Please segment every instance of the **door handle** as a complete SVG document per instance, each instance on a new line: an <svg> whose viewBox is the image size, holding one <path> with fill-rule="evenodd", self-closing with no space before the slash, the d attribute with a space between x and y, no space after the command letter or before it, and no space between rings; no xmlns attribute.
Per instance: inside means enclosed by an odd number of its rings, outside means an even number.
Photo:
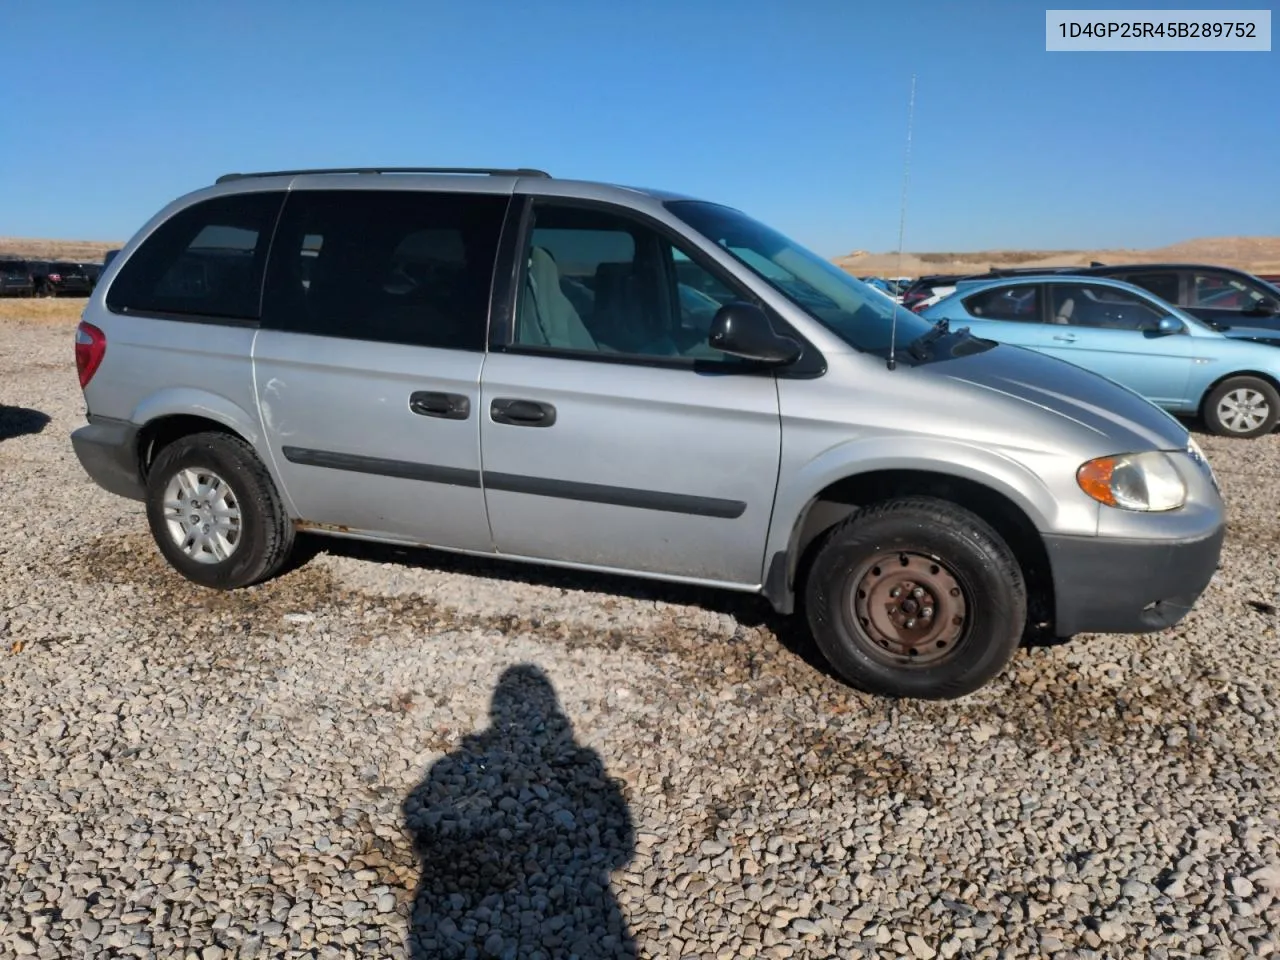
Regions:
<svg viewBox="0 0 1280 960"><path fill-rule="evenodd" d="M465 395L427 391L418 391L411 394L409 400L409 409L415 414L446 419L464 420L469 417L470 407L469 400Z"/></svg>
<svg viewBox="0 0 1280 960"><path fill-rule="evenodd" d="M515 398L497 398L491 403L491 417L494 422L519 426L548 427L556 422L556 408L551 404L531 400Z"/></svg>
<svg viewBox="0 0 1280 960"><path fill-rule="evenodd" d="M1055 335L1052 339L1065 342L1075 342L1077 338L1075 335Z"/></svg>

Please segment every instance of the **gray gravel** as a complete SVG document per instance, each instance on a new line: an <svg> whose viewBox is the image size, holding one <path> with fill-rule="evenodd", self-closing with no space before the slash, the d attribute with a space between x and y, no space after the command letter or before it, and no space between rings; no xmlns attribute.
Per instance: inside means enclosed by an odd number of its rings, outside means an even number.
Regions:
<svg viewBox="0 0 1280 960"><path fill-rule="evenodd" d="M322 540L283 578L234 596L200 591L167 569L149 540L140 508L97 489L81 472L66 437L82 420L68 326L8 324L0 332L0 402L48 415L0 412L0 733L0 956L56 957L746 957L1238 957L1271 955L1280 941L1280 669L1278 663L1280 436L1249 443L1202 438L1231 502L1231 529L1223 567L1196 611L1176 629L1158 636L1079 637L1072 644L1022 651L1004 678L952 704L889 703L855 693L823 673L811 648L751 599Z"/></svg>

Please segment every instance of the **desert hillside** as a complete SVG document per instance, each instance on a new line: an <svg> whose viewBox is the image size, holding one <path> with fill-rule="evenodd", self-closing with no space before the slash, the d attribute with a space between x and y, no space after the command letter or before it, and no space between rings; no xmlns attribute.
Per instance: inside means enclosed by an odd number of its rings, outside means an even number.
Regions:
<svg viewBox="0 0 1280 960"><path fill-rule="evenodd" d="M1205 263L1233 266L1253 273L1280 274L1280 236L1199 238L1153 249L1039 250L993 250L970 252L943 252L903 253L900 264L896 252L872 253L860 250L834 260L837 264L855 275L916 276L933 273L983 272L992 267L1059 266L1082 266L1096 260L1106 263L1169 261ZM0 237L0 256L14 255L36 259L67 259L79 261L100 261L107 250L120 247L124 241L49 240Z"/></svg>
<svg viewBox="0 0 1280 960"><path fill-rule="evenodd" d="M872 253L860 250L834 260L839 266L859 276L918 276L931 273L982 272L994 267L1084 266L1096 260L1105 263L1162 262L1194 262L1236 267L1254 273L1280 273L1280 237L1226 237L1193 239L1154 249L1030 250L994 250L973 252L921 253L903 253L900 263L897 253Z"/></svg>
<svg viewBox="0 0 1280 960"><path fill-rule="evenodd" d="M123 242L35 239L14 238L0 236L0 257L13 256L38 260L70 260L76 262L100 262L108 250L116 249L122 246Z"/></svg>

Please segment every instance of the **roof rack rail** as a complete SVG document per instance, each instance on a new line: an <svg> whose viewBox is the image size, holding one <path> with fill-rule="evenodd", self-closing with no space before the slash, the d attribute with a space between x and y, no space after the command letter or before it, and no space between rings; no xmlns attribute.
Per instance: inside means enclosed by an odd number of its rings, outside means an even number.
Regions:
<svg viewBox="0 0 1280 960"><path fill-rule="evenodd" d="M550 174L540 170L528 168L482 168L460 167L353 167L351 168L325 168L265 171L245 173L229 173L218 177L215 183L219 184L240 179L318 174L382 174L417 173L474 174L496 176L518 176L550 179Z"/></svg>

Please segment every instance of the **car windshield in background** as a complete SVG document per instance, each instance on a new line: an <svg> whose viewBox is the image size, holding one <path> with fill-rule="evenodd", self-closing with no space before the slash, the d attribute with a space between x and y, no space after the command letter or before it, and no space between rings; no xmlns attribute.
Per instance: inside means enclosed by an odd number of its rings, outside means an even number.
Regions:
<svg viewBox="0 0 1280 960"><path fill-rule="evenodd" d="M14 275L18 274L25 275L27 272L27 265L24 261L0 260L0 274L9 275Z"/></svg>
<svg viewBox="0 0 1280 960"><path fill-rule="evenodd" d="M78 264L67 262L58 262L51 265L51 272L62 274L80 274L84 272Z"/></svg>
<svg viewBox="0 0 1280 960"><path fill-rule="evenodd" d="M850 345L865 352L888 353L896 305L835 265L769 227L731 208L704 201L680 200L666 203L673 214L727 251ZM931 323L905 309L897 309L896 343L904 346L933 327Z"/></svg>

